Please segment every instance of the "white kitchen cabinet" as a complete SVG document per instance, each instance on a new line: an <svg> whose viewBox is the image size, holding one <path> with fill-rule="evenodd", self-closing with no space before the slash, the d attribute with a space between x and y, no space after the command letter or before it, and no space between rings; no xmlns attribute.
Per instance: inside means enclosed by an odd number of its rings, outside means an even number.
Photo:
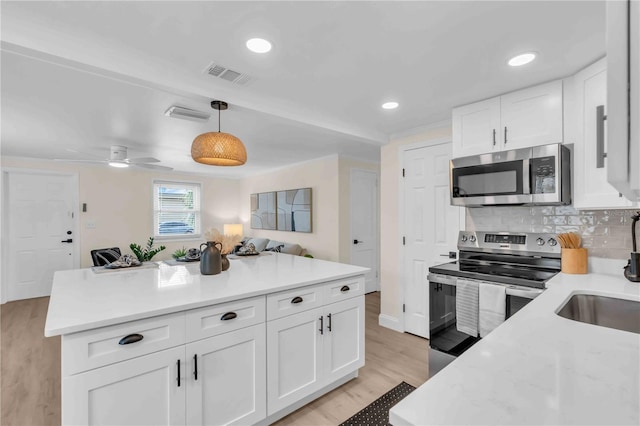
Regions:
<svg viewBox="0 0 640 426"><path fill-rule="evenodd" d="M321 325L323 314L322 308L317 308L267 322L267 392L268 414L271 415L304 397L311 394L322 387L322 341L324 329Z"/></svg>
<svg viewBox="0 0 640 426"><path fill-rule="evenodd" d="M254 424L266 418L266 386L265 335L263 323L192 343L182 346L131 359L64 378L63 384L65 395L63 409L63 424L100 425L129 424L170 425L188 424L206 425L217 424ZM180 361L180 378L178 383L178 361Z"/></svg>
<svg viewBox="0 0 640 426"><path fill-rule="evenodd" d="M233 274L191 277L197 282L182 291L166 291L173 276L184 271L184 266L159 265L157 274L150 270L100 275L87 270L56 272L44 335L62 335L62 424L151 424L155 425L270 424L306 403L356 377L364 355L363 301L365 268L319 261L283 254L274 255L235 264ZM274 386L267 383L267 359L271 363L277 357L267 356L268 346L270 354L277 349L285 365L276 366L284 378L276 387L289 386L289 392L294 392L307 381L318 380L288 401L280 405L277 413L267 415L268 393ZM327 368L323 350L333 342L324 343L321 333L328 334L329 313L336 342ZM132 281L145 294L128 304L114 288L129 288ZM267 339L267 320L283 322L277 337ZM95 309L74 310L75 306L86 307L96 300ZM303 318L302 324L290 324L297 318ZM139 300L151 301L141 309ZM311 380L304 374L312 366ZM105 299L112 295L110 306ZM345 346L344 353L335 350ZM333 374L324 373L328 367Z"/></svg>
<svg viewBox="0 0 640 426"><path fill-rule="evenodd" d="M563 142L563 89L561 79L503 95L498 97L455 108L452 113L453 151L454 158L512 149Z"/></svg>
<svg viewBox="0 0 640 426"><path fill-rule="evenodd" d="M500 140L498 134L500 127L500 97L490 99L463 106L453 109L452 118L453 146L453 153L454 157L461 157L489 152L501 149L498 145Z"/></svg>
<svg viewBox="0 0 640 426"><path fill-rule="evenodd" d="M266 350L265 327L263 323L216 336L186 345L187 367L187 423L191 425L238 424L244 425L257 423L266 417Z"/></svg>
<svg viewBox="0 0 640 426"><path fill-rule="evenodd" d="M606 1L607 57L608 62L607 93L608 112L607 116L608 154L609 163L616 166L607 168L607 179L617 190L633 201L640 201L640 37L640 2L636 0Z"/></svg>
<svg viewBox="0 0 640 426"><path fill-rule="evenodd" d="M178 425L185 424L186 383L184 363L185 359L184 345L124 361L71 376L63 377L62 382L63 395L62 404L62 423L82 425ZM178 374L178 364L181 370Z"/></svg>
<svg viewBox="0 0 640 426"><path fill-rule="evenodd" d="M338 379L348 373L356 370L364 365L364 297L357 297L328 305L325 309L325 317L326 325L323 344L324 364L324 382L331 382Z"/></svg>
<svg viewBox="0 0 640 426"><path fill-rule="evenodd" d="M577 73L574 77L574 83L577 111L575 116L576 138L573 151L574 157L574 168L573 201L574 207L578 209L619 208L627 208L632 207L633 203L619 193L607 180L607 169L610 163L606 156L607 148L606 126L607 102L607 60L604 58Z"/></svg>
<svg viewBox="0 0 640 426"><path fill-rule="evenodd" d="M364 297L355 293L350 296L345 291L343 300L320 307L273 320L267 323L267 395L268 415L274 414L343 377L357 370L364 365ZM364 280L359 278L359 289L363 288Z"/></svg>

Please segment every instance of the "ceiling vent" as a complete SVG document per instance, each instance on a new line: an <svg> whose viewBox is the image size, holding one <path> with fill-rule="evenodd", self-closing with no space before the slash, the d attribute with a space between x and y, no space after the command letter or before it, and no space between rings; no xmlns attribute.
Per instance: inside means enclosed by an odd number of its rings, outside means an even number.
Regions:
<svg viewBox="0 0 640 426"><path fill-rule="evenodd" d="M217 77L235 84L244 85L248 83L252 78L246 74L241 73L237 71L229 69L221 65L215 63L211 63L205 70L206 73L212 76Z"/></svg>
<svg viewBox="0 0 640 426"><path fill-rule="evenodd" d="M165 110L165 115L171 117L194 121L208 121L210 118L210 114L191 109L178 106L171 106L166 112Z"/></svg>

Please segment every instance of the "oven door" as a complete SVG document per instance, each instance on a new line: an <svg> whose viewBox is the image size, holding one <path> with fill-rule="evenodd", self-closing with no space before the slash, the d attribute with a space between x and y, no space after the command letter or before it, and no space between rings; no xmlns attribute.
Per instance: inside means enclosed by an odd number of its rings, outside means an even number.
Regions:
<svg viewBox="0 0 640 426"><path fill-rule="evenodd" d="M457 357L476 342L480 338L470 336L457 330L456 311L456 277L446 275L429 273L429 307L430 333L429 344L431 349L436 350Z"/></svg>
<svg viewBox="0 0 640 426"><path fill-rule="evenodd" d="M509 286L506 290L506 305L505 320L508 319L539 295L544 291L542 289L528 288L523 287Z"/></svg>
<svg viewBox="0 0 640 426"><path fill-rule="evenodd" d="M451 205L474 206L504 204L525 204L533 202L530 191L529 162L531 155L531 148L528 148L461 158L451 160L450 177Z"/></svg>

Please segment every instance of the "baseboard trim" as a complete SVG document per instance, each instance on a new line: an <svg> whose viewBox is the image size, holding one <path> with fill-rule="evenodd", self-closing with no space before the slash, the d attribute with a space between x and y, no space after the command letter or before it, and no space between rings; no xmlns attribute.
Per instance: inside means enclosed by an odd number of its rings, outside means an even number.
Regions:
<svg viewBox="0 0 640 426"><path fill-rule="evenodd" d="M379 314L379 325L402 333L405 331L403 325L399 319L385 314Z"/></svg>

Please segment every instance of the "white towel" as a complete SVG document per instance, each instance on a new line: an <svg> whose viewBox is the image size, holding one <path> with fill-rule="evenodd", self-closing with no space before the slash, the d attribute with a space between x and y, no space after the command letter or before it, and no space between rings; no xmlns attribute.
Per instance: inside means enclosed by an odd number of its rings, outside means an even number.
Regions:
<svg viewBox="0 0 640 426"><path fill-rule="evenodd" d="M506 287L500 285L484 283L479 283L479 329L480 337L484 337L505 321L506 301Z"/></svg>
<svg viewBox="0 0 640 426"><path fill-rule="evenodd" d="M456 327L458 331L468 334L474 337L478 336L478 301L479 297L478 282L475 281L458 278L456 282L456 314L457 320Z"/></svg>

